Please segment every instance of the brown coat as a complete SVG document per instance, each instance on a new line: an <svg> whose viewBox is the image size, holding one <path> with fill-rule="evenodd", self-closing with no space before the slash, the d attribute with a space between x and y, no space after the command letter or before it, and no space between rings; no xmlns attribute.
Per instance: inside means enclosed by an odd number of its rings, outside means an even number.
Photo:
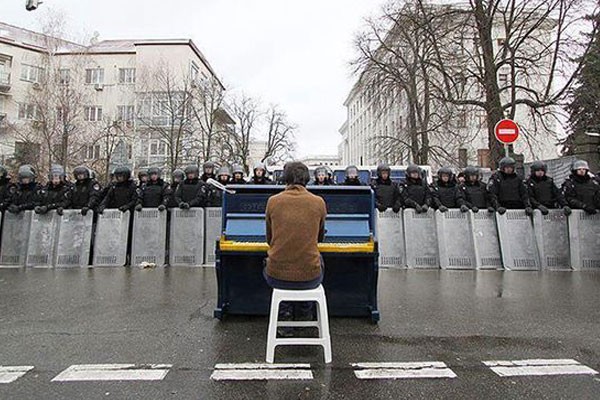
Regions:
<svg viewBox="0 0 600 400"><path fill-rule="evenodd" d="M325 202L321 197L309 193L304 186L292 185L282 192L269 198L266 209L266 233L269 246L267 264L267 274L273 278L288 281L308 281L318 278L320 274L320 255L317 244L323 240L326 214L327 214Z"/></svg>

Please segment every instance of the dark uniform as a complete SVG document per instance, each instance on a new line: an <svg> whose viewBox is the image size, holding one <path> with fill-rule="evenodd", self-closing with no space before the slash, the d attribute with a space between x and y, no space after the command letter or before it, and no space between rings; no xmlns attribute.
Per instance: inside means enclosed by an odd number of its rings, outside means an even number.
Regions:
<svg viewBox="0 0 600 400"><path fill-rule="evenodd" d="M137 203L135 207L136 211L140 211L144 208L157 208L161 212L166 210L171 194L170 185L161 179L161 172L159 168L152 167L148 169L148 179L145 184L138 188L138 196Z"/></svg>
<svg viewBox="0 0 600 400"><path fill-rule="evenodd" d="M452 208L457 208L458 204L457 200L458 196L458 187L456 179L451 169L447 167L443 167L438 170L438 179L431 186L432 198L432 202L435 208L441 212L445 212ZM443 176L446 176L448 180L444 180Z"/></svg>
<svg viewBox="0 0 600 400"><path fill-rule="evenodd" d="M384 212L387 208L392 208L394 213L398 213L402 207L402 203L399 189L396 183L391 180L391 170L389 166L384 164L382 164L377 167L377 177L371 184L375 194L375 206L380 212ZM383 177L384 173L387 173L387 177Z"/></svg>
<svg viewBox="0 0 600 400"><path fill-rule="evenodd" d="M324 167L317 167L314 172L314 179L312 183L310 184L317 186L327 186L332 185L332 183L329 178L328 175L327 169Z"/></svg>
<svg viewBox="0 0 600 400"><path fill-rule="evenodd" d="M192 207L205 207L207 202L208 192L205 183L199 179L199 167L192 165L185 168L185 175L186 179L181 183L179 185L175 194L175 199L180 209L188 209Z"/></svg>
<svg viewBox="0 0 600 400"><path fill-rule="evenodd" d="M239 185L240 184L245 184L247 183L244 178L244 169L241 165L237 164L233 165L232 172L233 176L230 183L233 184Z"/></svg>
<svg viewBox="0 0 600 400"><path fill-rule="evenodd" d="M11 178L8 176L8 172L4 166L0 166L0 211L5 211L7 208L9 206L12 194L16 190L16 186L11 182Z"/></svg>
<svg viewBox="0 0 600 400"><path fill-rule="evenodd" d="M408 166L406 172L406 180L401 186L401 196L404 207L410 208L414 208L417 213L426 213L431 205L431 192L421 176L421 168L414 164Z"/></svg>
<svg viewBox="0 0 600 400"><path fill-rule="evenodd" d="M44 214L51 210L56 210L58 215L63 215L64 208L68 208L69 204L69 198L70 186L65 181L65 173L62 166L53 165L48 176L49 181L46 186L41 189L39 194L40 200L38 205L34 209L37 214Z"/></svg>
<svg viewBox="0 0 600 400"><path fill-rule="evenodd" d="M600 184L591 177L589 173L589 168L587 162L582 160L576 160L571 167L571 175L564 182L562 188L562 193L567 204L574 209L581 209L590 214L596 214L600 206Z"/></svg>
<svg viewBox="0 0 600 400"><path fill-rule="evenodd" d="M353 165L349 165L345 170L345 178L343 182L339 185L346 186L363 186L364 184L360 181L359 176L359 172L357 167Z"/></svg>
<svg viewBox="0 0 600 400"><path fill-rule="evenodd" d="M175 169L172 173L171 179L170 190L170 194L168 204L167 203L168 208L174 208L179 206L175 198L175 194L180 183L185 179L185 175L183 170L179 169Z"/></svg>
<svg viewBox="0 0 600 400"><path fill-rule="evenodd" d="M457 192L457 203L463 213L471 210L475 213L479 212L480 209L486 209L490 212L495 212L495 208L492 207L491 197L485 184L480 181L480 172L478 167L469 166L464 169L465 182L459 185Z"/></svg>
<svg viewBox="0 0 600 400"><path fill-rule="evenodd" d="M216 179L215 171L216 165L214 162L208 161L203 164L202 169L203 167L203 173L199 180L201 180L206 183L207 182L209 178L217 180Z"/></svg>
<svg viewBox="0 0 600 400"><path fill-rule="evenodd" d="M100 202L102 190L100 184L93 178L90 170L84 166L77 166L73 172L75 182L70 189L68 194L69 200L69 207L72 209L81 209L81 214L85 216L90 210L94 211Z"/></svg>
<svg viewBox="0 0 600 400"><path fill-rule="evenodd" d="M499 164L499 170L492 175L488 184L488 190L491 196L492 206L497 210L499 214L504 214L507 209L525 209L526 215L532 215L533 213L526 186L521 177L516 174L515 169L516 164L515 160L509 157L504 157Z"/></svg>
<svg viewBox="0 0 600 400"><path fill-rule="evenodd" d="M35 171L33 167L29 165L24 165L19 168L18 175L19 183L15 186L12 194L8 211L16 214L25 210L32 210L40 204L39 193L39 188L35 180Z"/></svg>
<svg viewBox="0 0 600 400"><path fill-rule="evenodd" d="M135 207L138 197L136 184L131 178L131 170L127 167L117 167L114 171L115 182L111 183L105 198L103 199L98 208L98 213L102 213L106 208L113 209L118 209L122 212L131 211Z"/></svg>
<svg viewBox="0 0 600 400"><path fill-rule="evenodd" d="M263 163L259 162L255 164L253 171L253 175L251 179L250 184L259 185L265 185L272 184L272 181L267 176L268 171L266 167ZM261 171L261 173L257 174L258 171Z"/></svg>
<svg viewBox="0 0 600 400"><path fill-rule="evenodd" d="M531 166L530 176L525 183L527 187L530 201L533 207L539 209L543 215L548 215L550 209L562 207L566 215L571 215L571 210L567 205L560 191L551 177L547 176L547 165L540 161L534 161Z"/></svg>

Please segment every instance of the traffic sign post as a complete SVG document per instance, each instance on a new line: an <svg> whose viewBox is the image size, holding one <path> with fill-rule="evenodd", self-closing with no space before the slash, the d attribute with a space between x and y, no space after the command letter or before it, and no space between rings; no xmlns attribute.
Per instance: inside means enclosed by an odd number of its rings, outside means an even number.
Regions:
<svg viewBox="0 0 600 400"><path fill-rule="evenodd" d="M509 155L509 144L513 143L518 139L519 135L519 128L517 124L513 120L509 119L503 119L498 122L495 127L495 135L497 140L504 144L505 150L505 156L508 157Z"/></svg>

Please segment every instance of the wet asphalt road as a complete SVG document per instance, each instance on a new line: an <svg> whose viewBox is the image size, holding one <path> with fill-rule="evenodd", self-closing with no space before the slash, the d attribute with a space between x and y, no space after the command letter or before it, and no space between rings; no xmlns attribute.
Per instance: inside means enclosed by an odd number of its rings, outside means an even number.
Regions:
<svg viewBox="0 0 600 400"><path fill-rule="evenodd" d="M508 360L537 358L574 359L600 372L600 272L540 272L383 270L380 274L379 304L382 319L378 325L372 325L365 319L331 319L333 364L327 368L322 362L322 350L315 348L286 348L276 350L276 362L302 362L311 364L314 376L311 381L287 381L217 382L210 379L215 363L264 362L267 325L266 317L229 317L220 322L211 316L216 302L216 282L213 268L105 269L76 270L0 269L0 366L31 365L36 368L16 381L0 385L0 399L243 399L393 399L406 398L429 399L454 398L458 399L515 398L554 399L600 399L600 375L500 378L481 363L485 360ZM71 365L103 363L174 364L164 380L152 382L51 382L52 378ZM350 363L387 361L443 361L457 374L456 379L357 380Z"/></svg>

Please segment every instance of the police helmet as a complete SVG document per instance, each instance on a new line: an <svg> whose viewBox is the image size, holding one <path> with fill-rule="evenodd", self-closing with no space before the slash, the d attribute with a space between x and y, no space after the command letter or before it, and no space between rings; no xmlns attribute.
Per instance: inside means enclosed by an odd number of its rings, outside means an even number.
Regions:
<svg viewBox="0 0 600 400"><path fill-rule="evenodd" d="M544 162L540 161L534 161L531 165L530 169L532 174L538 171L542 171L547 172L547 166Z"/></svg>
<svg viewBox="0 0 600 400"><path fill-rule="evenodd" d="M204 170L205 174L208 169L212 169L214 173L214 171L215 167L216 169L216 165L215 163L211 161L208 161L203 164L203 172Z"/></svg>
<svg viewBox="0 0 600 400"><path fill-rule="evenodd" d="M388 164L382 163L377 166L377 176L380 177L384 171L387 171L389 175L390 173L391 175L391 169Z"/></svg>
<svg viewBox="0 0 600 400"><path fill-rule="evenodd" d="M346 167L345 171L345 175L348 176L352 174L358 176L358 168L354 165L350 165Z"/></svg>
<svg viewBox="0 0 600 400"><path fill-rule="evenodd" d="M510 167L515 168L516 164L516 162L513 158L509 157L505 157L500 160L499 165L500 170L502 170L507 167Z"/></svg>
<svg viewBox="0 0 600 400"><path fill-rule="evenodd" d="M261 162L256 162L254 166L253 171L256 172L256 170L260 169L264 170L265 174L268 172L268 171L265 164Z"/></svg>
<svg viewBox="0 0 600 400"><path fill-rule="evenodd" d="M74 168L73 173L74 178L77 179L78 175L83 175L86 177L83 179L87 179L90 178L90 171L87 167L83 166L76 166L78 167Z"/></svg>
<svg viewBox="0 0 600 400"><path fill-rule="evenodd" d="M234 174L239 173L243 176L245 172L243 167L242 166L238 164L234 164L232 169L232 173Z"/></svg>
<svg viewBox="0 0 600 400"><path fill-rule="evenodd" d="M147 169L140 169L138 172L138 178L140 181L143 177L147 177L149 176L148 171Z"/></svg>
<svg viewBox="0 0 600 400"><path fill-rule="evenodd" d="M62 181L65 177L65 171L63 167L59 165L55 164L53 164L49 172L48 177L49 180L53 180L52 179L54 175L58 175Z"/></svg>
<svg viewBox="0 0 600 400"><path fill-rule="evenodd" d="M148 176L155 174L159 177L157 178L161 178L162 172L160 168L156 167L149 167L147 171Z"/></svg>
<svg viewBox="0 0 600 400"><path fill-rule="evenodd" d="M316 168L315 167L314 174L313 172L315 179L317 178L319 174L324 174L327 178L328 172L327 174L327 170L324 166L320 166Z"/></svg>
<svg viewBox="0 0 600 400"><path fill-rule="evenodd" d="M188 174L192 174L193 172L197 177L199 173L199 169L198 166L194 165L189 165L185 167L184 172L187 177Z"/></svg>
<svg viewBox="0 0 600 400"><path fill-rule="evenodd" d="M175 169L172 173L172 178L178 178L181 180L185 179L185 174L183 170L179 169Z"/></svg>
<svg viewBox="0 0 600 400"><path fill-rule="evenodd" d="M223 176L231 177L232 175L229 167L225 166L222 167L218 169L217 177Z"/></svg>
<svg viewBox="0 0 600 400"><path fill-rule="evenodd" d="M480 171L478 167L472 166L467 166L463 171L465 177L474 176L475 176L479 177L480 173Z"/></svg>
<svg viewBox="0 0 600 400"><path fill-rule="evenodd" d="M129 167L125 166L119 166L114 169L113 174L115 178L118 178L119 176L124 177L125 182L131 178L131 171Z"/></svg>
<svg viewBox="0 0 600 400"><path fill-rule="evenodd" d="M26 178L35 179L35 169L30 165L23 165L19 167L18 174L18 178L21 179Z"/></svg>
<svg viewBox="0 0 600 400"><path fill-rule="evenodd" d="M451 180L453 176L453 172L451 168L447 167L442 167L438 170L437 174L439 179L441 179L442 175L448 175Z"/></svg>
<svg viewBox="0 0 600 400"><path fill-rule="evenodd" d="M584 160L576 160L572 163L571 170L574 171L575 171L582 168L588 171L589 171L589 164Z"/></svg>
<svg viewBox="0 0 600 400"><path fill-rule="evenodd" d="M420 177L421 173L421 169L418 165L414 164L409 164L406 170L406 174L407 176L411 174L412 173L418 173Z"/></svg>

